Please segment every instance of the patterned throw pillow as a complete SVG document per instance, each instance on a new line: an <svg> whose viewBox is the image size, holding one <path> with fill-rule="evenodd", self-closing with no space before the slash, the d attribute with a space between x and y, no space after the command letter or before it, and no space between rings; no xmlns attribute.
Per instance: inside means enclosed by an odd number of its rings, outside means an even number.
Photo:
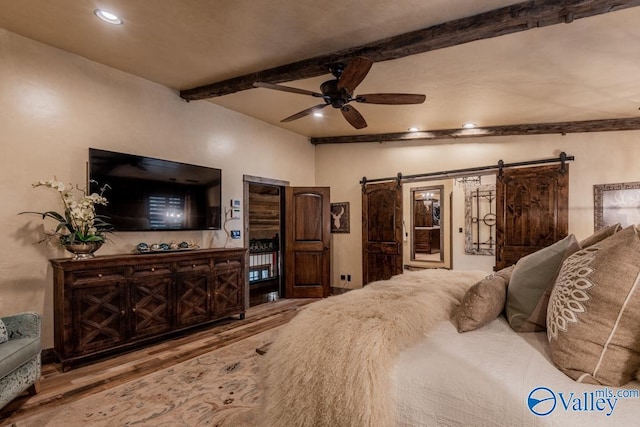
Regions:
<svg viewBox="0 0 640 427"><path fill-rule="evenodd" d="M550 297L547 318L547 331L553 361L565 374L579 382L612 386L621 386L632 380L640 368L640 274L640 234L636 226L631 226L592 246L573 254L564 263Z"/></svg>
<svg viewBox="0 0 640 427"><path fill-rule="evenodd" d="M480 328L499 316L502 311L503 311L506 299L506 291L514 266L510 266L495 273L488 276L472 286L465 294L460 304L456 317L456 321L457 329L460 333L474 330Z"/></svg>
<svg viewBox="0 0 640 427"><path fill-rule="evenodd" d="M562 265L563 260L581 248L574 235L570 235L565 238L549 246L522 258L517 262L511 278L507 292L506 313L508 324L517 332L525 332L544 331L546 327L546 318L549 295Z"/></svg>
<svg viewBox="0 0 640 427"><path fill-rule="evenodd" d="M0 318L0 343L2 343L8 341L8 332L6 327L3 321Z"/></svg>

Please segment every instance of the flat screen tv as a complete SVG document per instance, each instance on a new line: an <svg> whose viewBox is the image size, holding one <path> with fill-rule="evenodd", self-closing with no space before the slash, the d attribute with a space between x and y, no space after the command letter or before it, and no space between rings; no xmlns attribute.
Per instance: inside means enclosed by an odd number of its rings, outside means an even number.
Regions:
<svg viewBox="0 0 640 427"><path fill-rule="evenodd" d="M103 195L109 200L106 206L96 205L96 214L108 217L106 221L112 224L115 231L190 230L221 229L221 169L194 165L159 159L89 148L89 184L91 192L99 192L100 188L106 184L110 187Z"/></svg>

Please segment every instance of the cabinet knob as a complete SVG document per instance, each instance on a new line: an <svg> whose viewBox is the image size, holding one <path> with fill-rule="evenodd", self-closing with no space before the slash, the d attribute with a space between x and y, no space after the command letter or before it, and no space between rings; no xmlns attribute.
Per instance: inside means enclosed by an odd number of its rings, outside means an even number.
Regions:
<svg viewBox="0 0 640 427"><path fill-rule="evenodd" d="M101 274L100 272L97 276L98 278L102 278L103 276L102 272Z"/></svg>
<svg viewBox="0 0 640 427"><path fill-rule="evenodd" d="M132 310L133 312L137 312L135 311L137 310L135 306Z"/></svg>
<svg viewBox="0 0 640 427"><path fill-rule="evenodd" d="M121 315L124 315L125 313L124 309L123 311L122 309L120 312Z"/></svg>
<svg viewBox="0 0 640 427"><path fill-rule="evenodd" d="M152 266L151 271L154 272L155 270L154 266L153 268Z"/></svg>
<svg viewBox="0 0 640 427"><path fill-rule="evenodd" d="M195 268L196 266L196 264L192 264L192 268Z"/></svg>

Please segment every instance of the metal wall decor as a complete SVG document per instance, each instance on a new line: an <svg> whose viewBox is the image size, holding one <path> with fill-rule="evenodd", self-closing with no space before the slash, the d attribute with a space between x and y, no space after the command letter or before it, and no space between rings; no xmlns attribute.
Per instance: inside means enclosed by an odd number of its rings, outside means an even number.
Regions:
<svg viewBox="0 0 640 427"><path fill-rule="evenodd" d="M495 211L496 195L496 189L495 184L490 184L465 189L465 254L476 255L495 255L495 235L496 215Z"/></svg>

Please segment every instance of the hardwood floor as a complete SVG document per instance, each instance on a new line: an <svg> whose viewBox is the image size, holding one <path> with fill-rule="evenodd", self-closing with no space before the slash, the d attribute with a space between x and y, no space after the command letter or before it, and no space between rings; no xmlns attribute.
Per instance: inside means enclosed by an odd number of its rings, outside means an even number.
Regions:
<svg viewBox="0 0 640 427"><path fill-rule="evenodd" d="M187 335L125 354L100 361L64 373L59 363L43 365L40 391L36 396L30 396L26 393L14 400L0 411L0 425L7 426L25 416L58 404L65 403L106 390L126 382L134 380L158 370L163 369L216 349L223 347L267 330L287 323L301 307L318 299L283 299L250 307L244 320L230 319L221 321L212 326Z"/></svg>

